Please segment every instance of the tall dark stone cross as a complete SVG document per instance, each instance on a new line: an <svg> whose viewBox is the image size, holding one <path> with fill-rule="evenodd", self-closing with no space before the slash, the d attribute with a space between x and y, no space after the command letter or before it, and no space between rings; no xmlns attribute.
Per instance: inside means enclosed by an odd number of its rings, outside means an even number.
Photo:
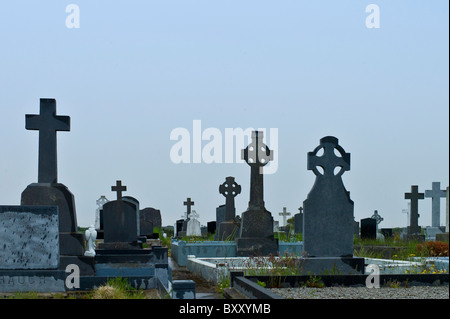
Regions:
<svg viewBox="0 0 450 319"><path fill-rule="evenodd" d="M57 183L57 131L70 131L70 116L56 116L56 99L40 99L40 115L26 115L26 130L39 130L39 150L38 173L38 183Z"/></svg>
<svg viewBox="0 0 450 319"><path fill-rule="evenodd" d="M111 187L111 189L112 191L117 192L117 200L122 200L122 192L126 191L127 189L127 187L126 186L122 186L122 182L119 180L117 180L116 183L116 185Z"/></svg>
<svg viewBox="0 0 450 319"><path fill-rule="evenodd" d="M411 192L409 193L405 193L404 195L404 199L409 199L410 201L410 224L408 233L411 234L415 234L420 232L420 228L418 224L419 215L418 210L418 201L424 199L424 193L419 193L417 185L412 185L411 188Z"/></svg>
<svg viewBox="0 0 450 319"><path fill-rule="evenodd" d="M187 206L187 210L186 217L189 218L189 216L191 213L191 206L194 206L195 202L191 201L191 198L187 198L187 201L184 201L183 205Z"/></svg>
<svg viewBox="0 0 450 319"><path fill-rule="evenodd" d="M278 247L278 243L273 236L273 218L270 212L264 207L263 190L263 167L273 160L273 153L263 142L263 131L252 131L252 142L242 151L241 156L251 168L250 187L250 198L248 210L242 213L240 231L237 239L237 256L243 256L276 254Z"/></svg>
<svg viewBox="0 0 450 319"><path fill-rule="evenodd" d="M252 143L247 146L243 151L242 149L241 157L251 168L250 198L249 205L249 210L255 208L255 209L264 208L263 191L263 167L269 163L269 161L273 160L273 153L263 142L263 131L252 131Z"/></svg>

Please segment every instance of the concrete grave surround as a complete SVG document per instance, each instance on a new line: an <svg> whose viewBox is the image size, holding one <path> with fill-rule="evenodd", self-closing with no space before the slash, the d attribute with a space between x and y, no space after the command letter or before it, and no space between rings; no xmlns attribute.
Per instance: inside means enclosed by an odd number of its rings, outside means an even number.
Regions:
<svg viewBox="0 0 450 319"><path fill-rule="evenodd" d="M58 208L54 206L0 206L0 269L57 269L59 265L59 235Z"/></svg>

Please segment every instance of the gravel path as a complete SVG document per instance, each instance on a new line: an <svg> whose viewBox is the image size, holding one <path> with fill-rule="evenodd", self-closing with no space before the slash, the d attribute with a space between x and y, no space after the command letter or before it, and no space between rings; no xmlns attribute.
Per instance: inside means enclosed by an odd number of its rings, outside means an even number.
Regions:
<svg viewBox="0 0 450 319"><path fill-rule="evenodd" d="M337 287L315 288L308 288L304 287L300 288L275 288L270 290L286 299L449 299L449 286L413 286L408 288L391 288L383 287L376 289L377 288L355 287Z"/></svg>

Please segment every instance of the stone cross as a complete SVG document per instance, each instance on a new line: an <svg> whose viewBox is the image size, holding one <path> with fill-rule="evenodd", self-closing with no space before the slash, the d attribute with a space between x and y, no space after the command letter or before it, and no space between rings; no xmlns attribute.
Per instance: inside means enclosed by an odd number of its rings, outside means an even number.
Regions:
<svg viewBox="0 0 450 319"><path fill-rule="evenodd" d="M111 189L113 191L117 192L117 200L122 200L122 192L127 190L127 188L126 186L122 186L122 182L119 180L116 181L116 186L112 186Z"/></svg>
<svg viewBox="0 0 450 319"><path fill-rule="evenodd" d="M433 182L432 185L432 189L430 190L425 190L424 196L427 198L431 198L432 200L432 227L439 227L440 225L440 199L446 197L446 191L440 189L440 182Z"/></svg>
<svg viewBox="0 0 450 319"><path fill-rule="evenodd" d="M235 216L235 202L234 198L239 194L241 193L241 186L235 182L235 178L230 176L231 177L226 177L226 181L222 184L219 187L219 193L223 195L226 199L226 204L225 219L226 221L230 220L234 220Z"/></svg>
<svg viewBox="0 0 450 319"><path fill-rule="evenodd" d="M300 214L301 213L303 212L303 207L300 206L298 209Z"/></svg>
<svg viewBox="0 0 450 319"><path fill-rule="evenodd" d="M286 217L291 215L291 213L286 211L286 207L283 207L283 212L280 212L279 215L283 217L283 226L286 226Z"/></svg>
<svg viewBox="0 0 450 319"><path fill-rule="evenodd" d="M195 202L191 201L191 198L187 198L187 201L184 201L183 205L187 206L187 210L186 215L189 219L189 217L191 213L191 207L194 206Z"/></svg>
<svg viewBox="0 0 450 319"><path fill-rule="evenodd" d="M409 193L405 193L403 198L411 200L410 201L410 229L412 233L418 233L419 231L418 218L419 220L418 206L418 202L419 200L424 199L424 193L419 193L418 190L418 186L416 185L412 185L411 188L411 192Z"/></svg>
<svg viewBox="0 0 450 319"><path fill-rule="evenodd" d="M253 208L257 209L264 208L263 191L263 167L269 163L269 161L273 160L273 153L263 142L263 131L252 131L252 143L247 146L246 148L241 151L241 158L246 161L251 168L251 174L250 195L249 208Z"/></svg>
<svg viewBox="0 0 450 319"><path fill-rule="evenodd" d="M376 220L376 231L378 234L378 224L385 219L383 218L379 215L377 210L375 210L373 216L372 214L371 218Z"/></svg>
<svg viewBox="0 0 450 319"><path fill-rule="evenodd" d="M57 183L57 131L70 131L70 116L56 116L56 99L40 99L40 115L26 115L26 130L39 130L39 148L38 171L38 183Z"/></svg>
<svg viewBox="0 0 450 319"><path fill-rule="evenodd" d="M408 208L406 209L402 209L402 213L406 214L407 216L407 226L409 226L410 219L409 214L410 216L410 203L408 203Z"/></svg>
<svg viewBox="0 0 450 319"><path fill-rule="evenodd" d="M102 196L96 201L97 206L98 204L98 209L101 209L105 203L107 203L109 201L104 195L100 195Z"/></svg>
<svg viewBox="0 0 450 319"><path fill-rule="evenodd" d="M321 145L312 152L308 152L307 163L307 169L312 171L317 176L331 177L336 176L342 176L343 173L350 170L350 153L346 153L343 149L338 143L337 138L329 136L321 139ZM323 148L324 152L322 156L317 156L318 151ZM334 171L336 167L340 167L339 172L335 174ZM317 168L318 166L322 168L324 172L323 175ZM337 156L334 150L337 149L341 156Z"/></svg>

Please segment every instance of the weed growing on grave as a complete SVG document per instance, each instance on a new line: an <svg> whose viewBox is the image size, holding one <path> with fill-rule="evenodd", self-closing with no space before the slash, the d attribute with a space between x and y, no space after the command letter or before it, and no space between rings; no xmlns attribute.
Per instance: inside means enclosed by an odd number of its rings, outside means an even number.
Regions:
<svg viewBox="0 0 450 319"><path fill-rule="evenodd" d="M225 289L230 287L231 285L230 281L230 277L228 276L221 276L220 280L218 284L218 289L220 294L221 294L223 300L223 294Z"/></svg>
<svg viewBox="0 0 450 319"><path fill-rule="evenodd" d="M110 279L107 284L98 288L93 294L92 298L95 299L144 299L145 296L142 290L138 290L132 287L127 280L120 277L115 277L117 278Z"/></svg>
<svg viewBox="0 0 450 319"><path fill-rule="evenodd" d="M266 283L261 281L257 280L257 284L262 287L265 288L266 287Z"/></svg>
<svg viewBox="0 0 450 319"><path fill-rule="evenodd" d="M302 272L302 265L303 259L300 257L294 256L287 253L283 256L279 256L269 255L269 257L257 256L256 257L252 256L247 259L243 266L245 275L250 276L256 276L263 275L268 277L267 285L271 288L281 287L282 276L295 275L300 275Z"/></svg>
<svg viewBox="0 0 450 319"><path fill-rule="evenodd" d="M310 275L308 279L304 284L305 287L310 288L322 288L325 286L323 282L321 281L321 277L314 275Z"/></svg>

